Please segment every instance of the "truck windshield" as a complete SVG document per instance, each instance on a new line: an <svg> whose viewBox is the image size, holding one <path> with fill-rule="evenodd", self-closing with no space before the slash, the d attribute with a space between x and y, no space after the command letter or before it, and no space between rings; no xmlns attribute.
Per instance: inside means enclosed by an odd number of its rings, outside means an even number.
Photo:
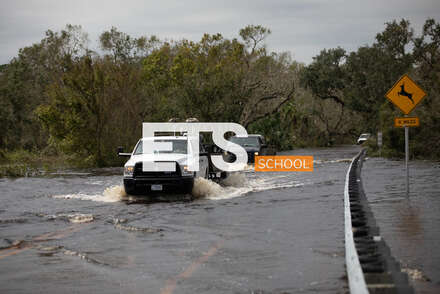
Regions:
<svg viewBox="0 0 440 294"><path fill-rule="evenodd" d="M162 139L160 140L156 139L155 142L171 142L172 144L172 150L167 151L165 150L155 150L154 152L157 154L168 154L172 153L181 154L187 154L187 140L167 139ZM143 149L143 145L142 140L137 146L136 150L135 151L134 155L144 154Z"/></svg>
<svg viewBox="0 0 440 294"><path fill-rule="evenodd" d="M229 140L232 142L237 144L243 147L258 147L259 145L258 138L256 137L231 137Z"/></svg>

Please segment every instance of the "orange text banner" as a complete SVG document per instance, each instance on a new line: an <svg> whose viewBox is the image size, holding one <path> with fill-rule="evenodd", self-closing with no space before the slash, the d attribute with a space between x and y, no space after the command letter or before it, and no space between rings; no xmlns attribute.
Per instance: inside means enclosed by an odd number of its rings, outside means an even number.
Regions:
<svg viewBox="0 0 440 294"><path fill-rule="evenodd" d="M313 156L295 156L255 156L255 171L262 172L267 172L284 171L289 172L294 171L309 172L313 172Z"/></svg>

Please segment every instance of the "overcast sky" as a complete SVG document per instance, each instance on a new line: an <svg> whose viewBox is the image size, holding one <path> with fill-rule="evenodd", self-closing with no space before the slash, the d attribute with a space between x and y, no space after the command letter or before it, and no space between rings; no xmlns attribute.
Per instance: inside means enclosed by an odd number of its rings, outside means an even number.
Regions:
<svg viewBox="0 0 440 294"><path fill-rule="evenodd" d="M433 18L440 22L440 0L274 0L270 1L256 0L251 1L231 0L222 1L198 0L128 0L122 1L106 0L0 0L0 64L8 63L12 57L17 56L18 49L39 41L44 37L44 32L48 29L59 31L68 23L82 26L89 35L92 49L97 49L99 34L113 26L133 37L156 35L162 39L183 39L199 40L204 33L219 33L228 38L238 37L238 30L249 24L259 24L271 29L272 33L266 42L270 51L289 51L295 60L307 63L323 49L340 46L349 51L355 50L360 46L372 43L377 33L383 30L385 22L403 18L409 19L414 28L419 33L426 18Z"/></svg>

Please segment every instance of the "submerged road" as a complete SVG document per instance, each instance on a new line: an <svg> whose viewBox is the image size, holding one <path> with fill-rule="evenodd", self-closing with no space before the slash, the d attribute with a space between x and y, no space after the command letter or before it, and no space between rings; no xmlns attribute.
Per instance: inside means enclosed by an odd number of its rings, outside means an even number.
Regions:
<svg viewBox="0 0 440 294"><path fill-rule="evenodd" d="M416 293L440 293L440 177L440 163L427 161L410 161L410 187L411 191L409 197L406 196L405 187L405 170L403 161L389 160L378 158L370 158L364 164L362 175L365 192L380 229L382 236L389 246L394 257L399 261L404 272L408 274L413 285Z"/></svg>
<svg viewBox="0 0 440 294"><path fill-rule="evenodd" d="M120 175L111 170L104 170L93 173L34 178L0 179L0 271L0 293L57 293L64 292L127 293L344 293L348 290L345 278L343 196L345 176L351 158L360 151L356 145L333 148L296 150L285 154L314 155L315 168L313 173L255 173L251 170L233 176L221 185L203 180L197 182L194 193L199 197L195 200L150 203L141 198L127 197L122 191Z"/></svg>

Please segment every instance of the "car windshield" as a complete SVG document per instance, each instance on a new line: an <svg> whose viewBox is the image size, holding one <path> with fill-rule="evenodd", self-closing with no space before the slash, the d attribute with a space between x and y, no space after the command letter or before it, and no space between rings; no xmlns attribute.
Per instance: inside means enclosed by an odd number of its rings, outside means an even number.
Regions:
<svg viewBox="0 0 440 294"><path fill-rule="evenodd" d="M369 134L363 134L359 137L362 138L368 138L369 136Z"/></svg>
<svg viewBox="0 0 440 294"><path fill-rule="evenodd" d="M154 153L159 154L168 154L172 153L181 154L187 154L187 140L171 139L156 139L155 142L171 142L172 144L172 150L166 151L168 150L155 150ZM143 141L141 141L137 146L137 147L134 154L137 155L141 154L145 154L143 151ZM150 139L149 142L153 142Z"/></svg>
<svg viewBox="0 0 440 294"><path fill-rule="evenodd" d="M259 145L258 138L256 137L232 137L231 136L230 141L239 145L243 147L258 147Z"/></svg>

